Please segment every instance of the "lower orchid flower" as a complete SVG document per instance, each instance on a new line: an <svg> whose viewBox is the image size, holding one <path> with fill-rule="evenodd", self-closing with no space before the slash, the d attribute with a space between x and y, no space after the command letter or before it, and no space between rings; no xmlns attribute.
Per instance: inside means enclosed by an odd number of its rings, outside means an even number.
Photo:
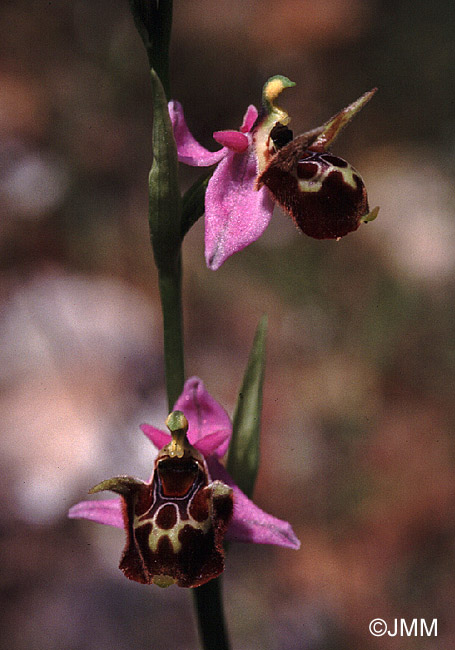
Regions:
<svg viewBox="0 0 455 650"><path fill-rule="evenodd" d="M359 227L360 223L373 220L377 216L378 207L369 213L366 189L360 175L348 162L330 153L328 149L342 129L373 95L376 89L365 94L321 126L293 139L292 131L286 127L291 119L284 110L274 105L274 101L284 88L295 85L284 76L278 75L269 79L264 86L261 113L251 104L246 111L240 131L216 131L212 137L224 147L216 152L210 152L196 141L187 127L182 107L177 101L171 101L168 106L176 142L179 161L192 166L217 166L208 184L205 199L205 254L207 266L213 270L218 269L226 259L255 241L262 235L270 220L276 202L291 216L299 229L309 236L320 239L338 239Z"/></svg>
<svg viewBox="0 0 455 650"><path fill-rule="evenodd" d="M106 480L94 487L89 493L109 490L121 495L117 499L81 502L70 509L69 517L86 519L124 529L128 535L119 567L129 579L146 584L156 584L164 587L174 583L182 587L197 587L218 576L224 569L223 540L277 545L297 549L301 546L289 524L266 513L253 503L235 484L219 460L226 453L232 433L232 426L226 411L206 390L202 381L194 377L186 382L182 393L166 422L171 434L144 423L141 429L159 451L155 461L153 476L147 483L126 475Z"/></svg>

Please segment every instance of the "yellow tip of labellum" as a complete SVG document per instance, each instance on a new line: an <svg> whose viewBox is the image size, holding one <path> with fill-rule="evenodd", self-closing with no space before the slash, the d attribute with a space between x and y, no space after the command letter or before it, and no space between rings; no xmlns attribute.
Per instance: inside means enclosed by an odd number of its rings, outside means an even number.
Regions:
<svg viewBox="0 0 455 650"><path fill-rule="evenodd" d="M364 223L370 222L375 220L378 215L379 210L379 206L377 206L360 220Z"/></svg>
<svg viewBox="0 0 455 650"><path fill-rule="evenodd" d="M173 584L175 584L176 580L170 576L166 575L155 575L153 578L153 583L159 587L164 588L171 586Z"/></svg>

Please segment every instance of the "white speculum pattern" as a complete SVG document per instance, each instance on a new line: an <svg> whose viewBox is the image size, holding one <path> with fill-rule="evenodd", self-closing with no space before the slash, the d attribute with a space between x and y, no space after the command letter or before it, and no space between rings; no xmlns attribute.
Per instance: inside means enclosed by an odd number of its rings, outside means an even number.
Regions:
<svg viewBox="0 0 455 650"><path fill-rule="evenodd" d="M195 529L199 529L204 533L208 532L211 526L210 516L201 522L196 521L188 512L188 518L183 520L180 515L179 509L176 505L169 503L164 503L156 512L151 519L141 520L136 516L134 518L134 530L144 525L152 523L153 527L150 533L148 542L151 551L156 553L159 541L163 537L168 537L173 549L174 553L178 553L181 549L182 545L179 539L179 534L182 529L188 525ZM177 520L173 527L168 530L158 527L155 521L161 509L168 506L175 507Z"/></svg>
<svg viewBox="0 0 455 650"><path fill-rule="evenodd" d="M313 160L311 158L302 160L302 162L318 165L318 169L312 178L308 179L299 178L296 169L293 174L297 180L300 191L305 192L317 192L321 190L323 183L330 173L336 171L341 173L343 177L343 181L354 189L357 189L357 183L354 175L358 176L358 174L352 166L348 164L347 167L342 168L331 164L321 164L321 162Z"/></svg>
<svg viewBox="0 0 455 650"><path fill-rule="evenodd" d="M190 511L190 507L194 497L198 492L194 493L188 501L185 511L186 519L182 518L180 510L178 506L170 501L164 502L154 513L152 517L144 519L144 515L139 517L135 514L133 524L134 530L146 524L152 524L152 529L150 533L148 542L151 551L156 553L159 541L163 537L168 537L173 549L174 553L178 553L182 549L182 544L179 538L179 533L188 524L191 528L201 530L204 534L208 532L212 526L212 522L213 500L220 497L229 496L232 494L232 489L221 481L215 480L204 489L210 490L209 507L209 515L204 521L198 521L191 516ZM162 508L169 506L174 507L176 514L176 522L172 528L168 529L163 529L156 524L156 520Z"/></svg>

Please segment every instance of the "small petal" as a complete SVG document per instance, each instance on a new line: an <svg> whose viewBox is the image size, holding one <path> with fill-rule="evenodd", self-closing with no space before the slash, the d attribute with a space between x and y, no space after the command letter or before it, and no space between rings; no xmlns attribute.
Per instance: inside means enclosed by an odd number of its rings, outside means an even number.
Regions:
<svg viewBox="0 0 455 650"><path fill-rule="evenodd" d="M183 109L180 103L176 101L172 101L167 104L177 146L178 160L183 163L194 166L210 166L219 162L226 154L226 150L222 149L216 152L211 152L206 149L195 140L188 128L185 121Z"/></svg>
<svg viewBox="0 0 455 650"><path fill-rule="evenodd" d="M188 437L190 443L199 448L204 438L205 454L211 454L215 453L219 456L223 455L227 448L232 430L232 426L228 415L224 409L207 391L201 379L193 377L186 381L181 395L174 406L174 410L181 410L189 422ZM229 432L223 442L220 437L224 437L226 433L214 436L214 432Z"/></svg>
<svg viewBox="0 0 455 650"><path fill-rule="evenodd" d="M205 251L207 266L213 270L218 269L227 258L258 239L267 227L273 212L273 201L266 188L261 188L258 192L255 188L257 172L257 165L255 152L251 149L243 154L236 154L229 152L216 169L208 186L206 194L205 241Z"/></svg>
<svg viewBox="0 0 455 650"><path fill-rule="evenodd" d="M140 425L140 427L143 432L149 439L155 447L159 450L163 447L171 442L171 436L167 433L148 424L145 423Z"/></svg>
<svg viewBox="0 0 455 650"><path fill-rule="evenodd" d="M241 125L240 130L243 133L247 133L251 131L258 117L258 111L254 105L249 105L243 119L242 127Z"/></svg>
<svg viewBox="0 0 455 650"><path fill-rule="evenodd" d="M214 458L209 458L207 462L212 479L218 479L234 489L234 514L226 535L226 540L233 541L276 545L296 549L300 549L300 542L295 535L290 524L266 513L258 507L234 484L233 480L222 465Z"/></svg>
<svg viewBox="0 0 455 650"><path fill-rule="evenodd" d="M122 511L122 502L120 498L115 499L92 501L83 501L71 507L68 513L68 518L78 518L87 519L99 523L119 528L124 528L124 523Z"/></svg>
<svg viewBox="0 0 455 650"><path fill-rule="evenodd" d="M226 131L218 131L213 133L213 137L218 143L231 150L237 153L242 153L248 148L249 142L247 136L240 132L236 131L224 130Z"/></svg>

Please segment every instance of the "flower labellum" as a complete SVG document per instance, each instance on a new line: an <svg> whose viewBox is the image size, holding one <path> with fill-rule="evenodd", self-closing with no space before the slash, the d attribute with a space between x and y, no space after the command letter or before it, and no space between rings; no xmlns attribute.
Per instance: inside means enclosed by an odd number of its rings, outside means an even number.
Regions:
<svg viewBox="0 0 455 650"><path fill-rule="evenodd" d="M255 132L260 172L257 181L257 189L266 186L277 202L292 218L299 229L309 236L319 239L338 239L357 229L361 222L372 221L377 215L379 208L369 211L366 189L358 172L346 161L327 150L342 129L375 93L376 89L364 94L358 100L341 111L322 126L293 139L292 132L286 125L289 119L282 109L277 109L272 102L282 89L292 84L287 78L279 76L270 79L263 89L263 120L258 122ZM280 114L280 120L275 119Z"/></svg>
<svg viewBox="0 0 455 650"><path fill-rule="evenodd" d="M107 480L92 488L91 493L108 490L121 494L123 501L123 513L127 535L127 541L119 567L127 577L138 582L165 587L175 583L182 587L196 587L219 575L224 569L223 539L233 511L233 489L217 479L209 484L207 467L203 455L190 444L186 436L188 422L181 411L173 411L165 421L172 435L172 440L160 450L155 463L155 470L150 484L128 477L120 477Z"/></svg>

